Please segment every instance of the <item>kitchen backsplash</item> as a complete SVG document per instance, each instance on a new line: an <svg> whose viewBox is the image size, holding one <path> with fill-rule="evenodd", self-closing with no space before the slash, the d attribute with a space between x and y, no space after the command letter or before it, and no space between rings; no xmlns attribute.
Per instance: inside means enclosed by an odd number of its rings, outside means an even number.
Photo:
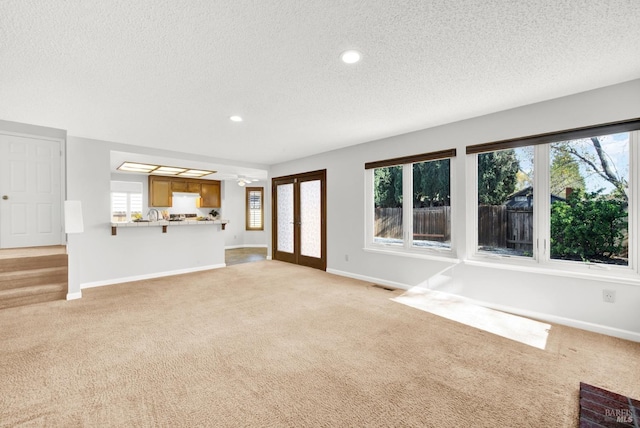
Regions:
<svg viewBox="0 0 640 428"><path fill-rule="evenodd" d="M173 206L166 209L170 214L195 214L198 216L207 217L212 209L210 208L196 208L196 202L198 198L194 196L175 195L175 193L172 199ZM221 213L220 208L215 210Z"/></svg>
<svg viewBox="0 0 640 428"><path fill-rule="evenodd" d="M175 193L172 199L173 207L168 208L169 214L198 214L198 209L196 206L197 196L193 196L175 195Z"/></svg>

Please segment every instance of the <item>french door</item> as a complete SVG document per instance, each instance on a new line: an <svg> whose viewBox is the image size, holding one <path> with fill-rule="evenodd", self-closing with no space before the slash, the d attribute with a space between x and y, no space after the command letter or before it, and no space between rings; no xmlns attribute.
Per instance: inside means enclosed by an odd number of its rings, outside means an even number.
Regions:
<svg viewBox="0 0 640 428"><path fill-rule="evenodd" d="M272 179L272 207L273 259L326 270L326 170L305 173Z"/></svg>

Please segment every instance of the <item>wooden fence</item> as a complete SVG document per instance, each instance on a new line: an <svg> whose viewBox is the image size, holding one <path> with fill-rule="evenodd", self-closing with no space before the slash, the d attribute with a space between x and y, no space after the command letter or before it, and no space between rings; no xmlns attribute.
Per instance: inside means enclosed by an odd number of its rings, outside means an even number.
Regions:
<svg viewBox="0 0 640 428"><path fill-rule="evenodd" d="M509 208L503 205L478 205L478 242L479 246L487 246L501 248L510 248L522 251L533 251L533 212L532 208Z"/></svg>
<svg viewBox="0 0 640 428"><path fill-rule="evenodd" d="M507 207L503 205L479 205L478 210L478 246L487 246L501 248L510 248L522 251L533 251L533 212L531 208L517 209ZM414 239L446 242L450 240L450 206L443 207L421 208L413 209L413 227ZM374 236L382 238L402 239L402 208L375 208L375 219Z"/></svg>
<svg viewBox="0 0 640 428"><path fill-rule="evenodd" d="M446 242L450 240L450 206L440 207L419 208L413 209L413 229L414 239ZM384 238L402 239L402 208L375 208L375 219L374 236Z"/></svg>
<svg viewBox="0 0 640 428"><path fill-rule="evenodd" d="M402 208L376 208L375 211L374 232L374 236L382 238L402 239Z"/></svg>

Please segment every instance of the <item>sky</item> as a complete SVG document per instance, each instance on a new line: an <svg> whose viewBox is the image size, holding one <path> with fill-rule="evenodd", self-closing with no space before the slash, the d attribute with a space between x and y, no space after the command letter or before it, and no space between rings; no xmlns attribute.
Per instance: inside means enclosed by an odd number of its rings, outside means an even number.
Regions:
<svg viewBox="0 0 640 428"><path fill-rule="evenodd" d="M619 176L629 181L629 161L630 133L620 133L618 134L608 135L599 137L603 149L608 155L612 164L617 172ZM579 161L581 174L585 179L586 191L593 192L603 188L603 193L608 193L614 188L612 184L593 172L584 162ZM533 177L533 146L514 149L520 162L520 169L530 177ZM596 154L590 139L582 139L578 140L573 140L572 144L582 153L586 154L596 159ZM599 165L599 161L595 162Z"/></svg>

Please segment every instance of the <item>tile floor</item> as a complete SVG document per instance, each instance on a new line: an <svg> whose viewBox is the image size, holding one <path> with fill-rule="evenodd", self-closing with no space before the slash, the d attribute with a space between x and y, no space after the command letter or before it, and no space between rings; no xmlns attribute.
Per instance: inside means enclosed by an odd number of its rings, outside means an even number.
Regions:
<svg viewBox="0 0 640 428"><path fill-rule="evenodd" d="M265 260L267 255L267 248L238 248L234 249L229 249L225 250L225 261L227 266L238 264L258 261Z"/></svg>

